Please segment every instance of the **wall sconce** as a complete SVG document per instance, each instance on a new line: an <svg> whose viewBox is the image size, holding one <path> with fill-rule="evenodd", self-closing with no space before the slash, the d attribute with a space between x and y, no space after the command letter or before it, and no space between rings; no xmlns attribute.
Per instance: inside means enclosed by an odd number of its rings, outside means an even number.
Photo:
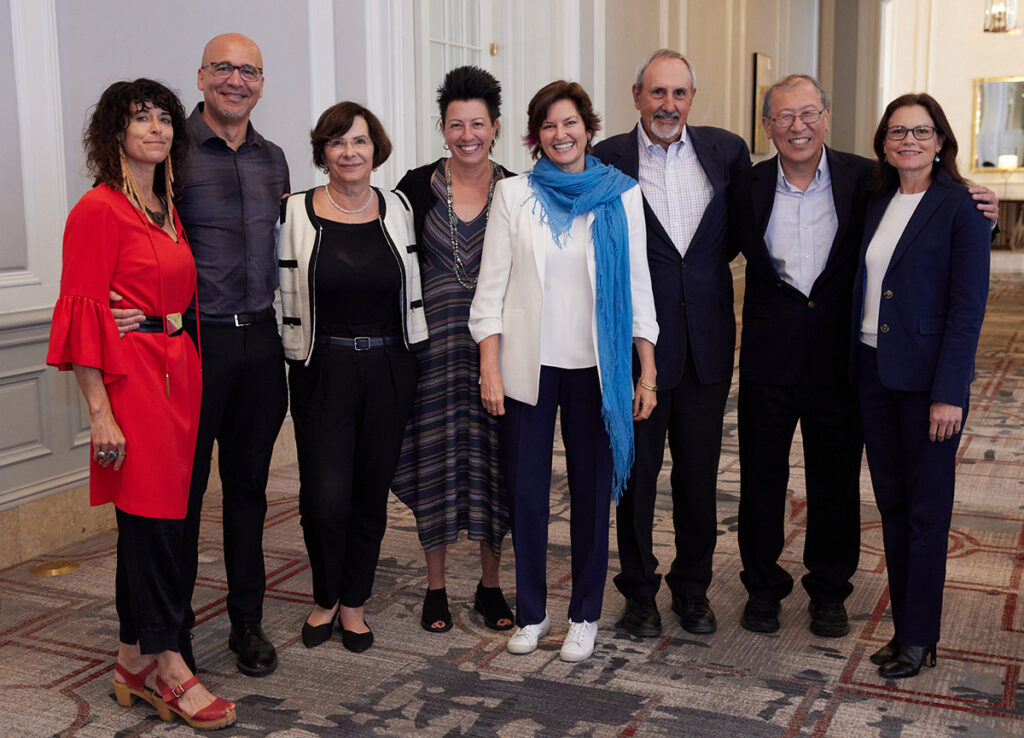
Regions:
<svg viewBox="0 0 1024 738"><path fill-rule="evenodd" d="M1014 36L1020 36L1022 31L1018 14L1018 0L986 0L985 7L985 15L984 32L1003 33Z"/></svg>

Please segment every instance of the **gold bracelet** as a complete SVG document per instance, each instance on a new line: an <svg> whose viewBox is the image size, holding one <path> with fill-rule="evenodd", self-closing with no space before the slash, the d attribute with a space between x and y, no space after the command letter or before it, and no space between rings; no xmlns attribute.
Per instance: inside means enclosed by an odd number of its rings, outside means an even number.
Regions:
<svg viewBox="0 0 1024 738"><path fill-rule="evenodd" d="M647 382L640 378L637 383L642 387L648 390L653 391L658 391L658 385L653 385Z"/></svg>

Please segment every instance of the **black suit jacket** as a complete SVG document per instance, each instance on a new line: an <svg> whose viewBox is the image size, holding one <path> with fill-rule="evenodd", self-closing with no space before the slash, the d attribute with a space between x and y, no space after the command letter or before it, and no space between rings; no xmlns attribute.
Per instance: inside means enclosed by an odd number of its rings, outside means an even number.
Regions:
<svg viewBox="0 0 1024 738"><path fill-rule="evenodd" d="M801 383L832 384L847 382L852 293L864 223L868 187L874 162L858 156L825 148L839 226L825 266L807 297L779 277L765 242L765 234L773 207L778 173L778 156L760 163L734 181L728 193L730 211L736 214L730 225L730 256L742 251L747 260L740 354L740 380L790 386Z"/></svg>
<svg viewBox="0 0 1024 738"><path fill-rule="evenodd" d="M658 385L666 390L675 387L681 380L689 344L699 380L705 384L727 381L731 378L735 345L732 279L726 252L727 234L726 189L733 178L750 167L749 150L741 137L719 128L686 126L698 159L714 189L714 194L683 258L644 197L648 257L659 330L655 353ZM597 157L632 177L639 177L638 131L635 126L630 132L613 136L597 144L593 150Z"/></svg>

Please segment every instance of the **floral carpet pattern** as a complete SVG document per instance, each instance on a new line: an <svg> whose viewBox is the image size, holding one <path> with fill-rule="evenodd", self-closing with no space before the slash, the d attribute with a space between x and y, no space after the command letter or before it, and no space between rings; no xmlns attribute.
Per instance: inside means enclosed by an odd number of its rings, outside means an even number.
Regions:
<svg viewBox="0 0 1024 738"><path fill-rule="evenodd" d="M486 629L471 603L479 572L477 544L462 543L449 551L448 589L455 626L447 635L428 634L418 623L427 574L410 512L393 498L377 581L366 616L377 637L373 648L358 656L342 649L339 636L317 649L305 650L298 633L311 604L309 576L297 511L297 469L290 465L272 473L265 541L268 581L263 627L279 650L280 668L258 681L238 674L229 650L218 498L208 495L202 538L194 646L202 677L214 692L236 702L239 721L221 736L835 736L991 736L1024 734L1024 276L994 277L966 432L961 445L938 667L909 680L884 682L866 657L891 636L880 527L865 466L862 475L862 552L849 609L852 633L841 639L821 639L808 632L807 596L799 587L783 602L781 631L772 635L751 634L738 626L744 600L735 532L739 477L736 450L735 387L728 407L719 488L719 542L709 596L718 616L718 633L694 637L680 628L665 587L657 598L666 628L661 638L637 639L614 627L623 605L609 579L617 570L614 533L608 584L595 655L576 665L558 660L569 594L568 502L562 460L556 453L548 575L552 630L533 654L515 657L504 650L505 636ZM162 723L148 704L119 708L110 685L117 634L113 595L115 536L111 531L51 554L80 560L82 566L70 575L41 579L28 574L34 560L0 571L0 734L26 736L152 736L193 734L183 722ZM794 446L785 565L799 577L805 516L800 438ZM670 495L663 494L656 514L656 553L664 565L672 559ZM501 572L507 594L514 589L512 546L508 542ZM668 489L667 466L660 485Z"/></svg>

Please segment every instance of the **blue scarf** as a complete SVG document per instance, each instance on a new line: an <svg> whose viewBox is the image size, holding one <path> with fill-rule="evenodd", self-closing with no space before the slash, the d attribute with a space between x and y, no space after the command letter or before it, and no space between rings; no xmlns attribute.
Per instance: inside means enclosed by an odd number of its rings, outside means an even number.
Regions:
<svg viewBox="0 0 1024 738"><path fill-rule="evenodd" d="M543 156L527 176L535 199L543 210L542 221L548 225L558 247L563 247L573 218L594 211L593 236L596 279L595 305L599 362L602 391L602 415L610 440L613 464L612 497L618 500L627 480L633 460L632 305L629 256L628 225L620 195L636 185L636 181L592 156L587 156L585 170L578 173L566 173Z"/></svg>

